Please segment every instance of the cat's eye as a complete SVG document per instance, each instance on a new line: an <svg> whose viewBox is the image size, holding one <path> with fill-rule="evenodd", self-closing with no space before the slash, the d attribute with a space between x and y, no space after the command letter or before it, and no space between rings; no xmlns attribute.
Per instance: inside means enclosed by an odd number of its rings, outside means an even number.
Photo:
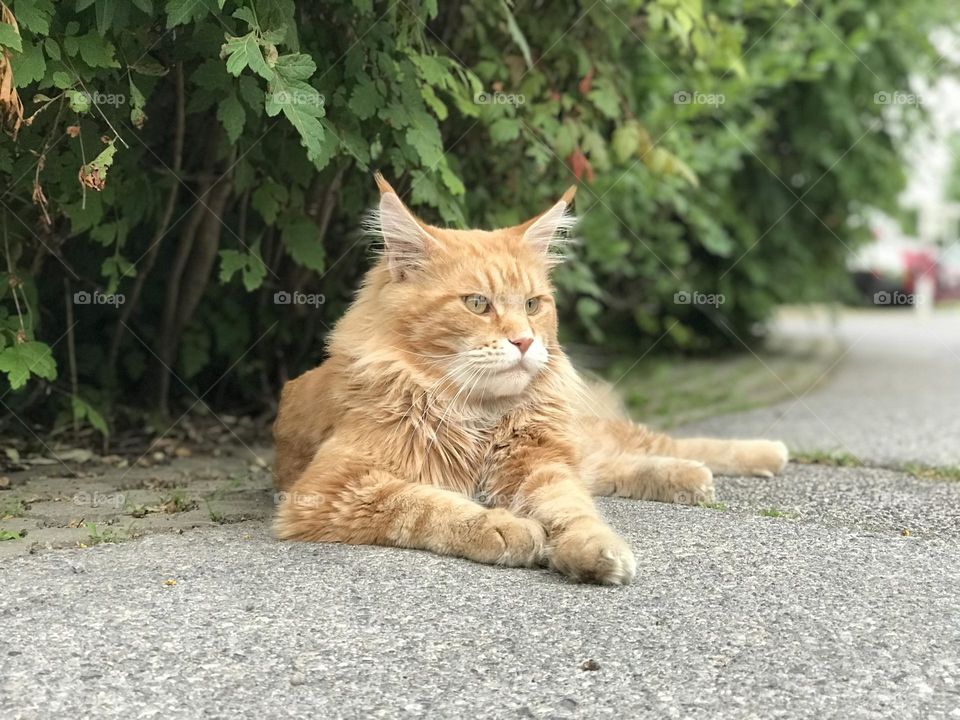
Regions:
<svg viewBox="0 0 960 720"><path fill-rule="evenodd" d="M463 296L463 300L468 309L477 314L483 314L487 312L490 306L489 300L484 296L477 294Z"/></svg>
<svg viewBox="0 0 960 720"><path fill-rule="evenodd" d="M540 308L540 299L537 297L532 297L527 299L525 304L526 314L531 315L537 313Z"/></svg>

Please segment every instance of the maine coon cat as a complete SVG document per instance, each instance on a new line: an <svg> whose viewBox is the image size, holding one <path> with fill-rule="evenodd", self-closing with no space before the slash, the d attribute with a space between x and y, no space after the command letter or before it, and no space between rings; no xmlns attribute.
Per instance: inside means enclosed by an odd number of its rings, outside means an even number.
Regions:
<svg viewBox="0 0 960 720"><path fill-rule="evenodd" d="M549 272L558 259L555 246L571 227L573 187L546 212L518 226L493 231L444 229L424 224L405 207L390 185L378 174L381 197L372 228L382 236L383 254L367 274L356 300L336 325L329 341L329 358L320 366L285 384L275 428L275 484L282 492L275 523L278 538L416 548L493 564L522 567L546 564L574 580L608 584L628 584L636 571L632 549L600 518L591 496L605 495L693 504L713 498L713 473L770 476L785 467L788 452L783 443L760 440L674 439L631 422L614 401L610 388L591 386L578 376L557 341L557 314Z"/></svg>

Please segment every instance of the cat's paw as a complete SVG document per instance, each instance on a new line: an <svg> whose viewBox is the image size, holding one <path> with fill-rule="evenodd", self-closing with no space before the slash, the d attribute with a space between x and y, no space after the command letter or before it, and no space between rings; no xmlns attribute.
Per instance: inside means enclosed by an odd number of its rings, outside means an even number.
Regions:
<svg viewBox="0 0 960 720"><path fill-rule="evenodd" d="M742 474L766 477L771 477L783 470L789 459L789 453L785 443L778 441L754 440L740 441L737 448L737 463Z"/></svg>
<svg viewBox="0 0 960 720"><path fill-rule="evenodd" d="M495 564L513 567L532 567L546 564L546 533L544 527L536 521L519 517L506 510L498 508L489 510L484 514L483 523L479 530L473 559L490 564Z"/></svg>
<svg viewBox="0 0 960 720"><path fill-rule="evenodd" d="M686 460L676 460L671 463L667 472L667 481L664 486L670 489L670 494L666 501L680 504L696 505L713 502L715 497L713 474L707 465L698 461Z"/></svg>
<svg viewBox="0 0 960 720"><path fill-rule="evenodd" d="M606 525L599 521L578 524L560 533L552 540L550 548L550 564L552 568L576 581L610 585L628 585L635 575L636 565L630 546Z"/></svg>

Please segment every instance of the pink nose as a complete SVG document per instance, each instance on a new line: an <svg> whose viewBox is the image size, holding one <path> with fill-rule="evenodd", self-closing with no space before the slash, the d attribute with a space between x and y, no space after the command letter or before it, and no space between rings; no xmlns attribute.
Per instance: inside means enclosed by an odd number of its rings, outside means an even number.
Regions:
<svg viewBox="0 0 960 720"><path fill-rule="evenodd" d="M531 337L521 337L523 338L511 339L508 341L519 349L522 355L524 355L532 344L534 339Z"/></svg>

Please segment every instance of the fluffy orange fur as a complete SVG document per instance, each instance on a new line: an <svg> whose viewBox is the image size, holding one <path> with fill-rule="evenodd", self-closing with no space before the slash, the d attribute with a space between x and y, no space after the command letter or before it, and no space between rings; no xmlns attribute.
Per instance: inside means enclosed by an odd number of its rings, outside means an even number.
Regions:
<svg viewBox="0 0 960 720"><path fill-rule="evenodd" d="M548 565L574 580L610 584L628 584L636 571L631 548L600 518L591 496L609 495L693 504L713 498L713 473L773 475L787 463L787 448L780 442L670 438L629 421L609 387L584 383L557 342L557 316L549 270L558 260L557 245L572 225L572 189L548 211L521 225L493 231L443 229L425 224L409 212L383 177L377 176L382 198L373 225L383 240L384 254L368 273L355 301L336 326L329 341L329 358L320 366L285 384L275 428L275 484L282 492L275 523L278 538L417 548L487 563L515 566Z"/></svg>

